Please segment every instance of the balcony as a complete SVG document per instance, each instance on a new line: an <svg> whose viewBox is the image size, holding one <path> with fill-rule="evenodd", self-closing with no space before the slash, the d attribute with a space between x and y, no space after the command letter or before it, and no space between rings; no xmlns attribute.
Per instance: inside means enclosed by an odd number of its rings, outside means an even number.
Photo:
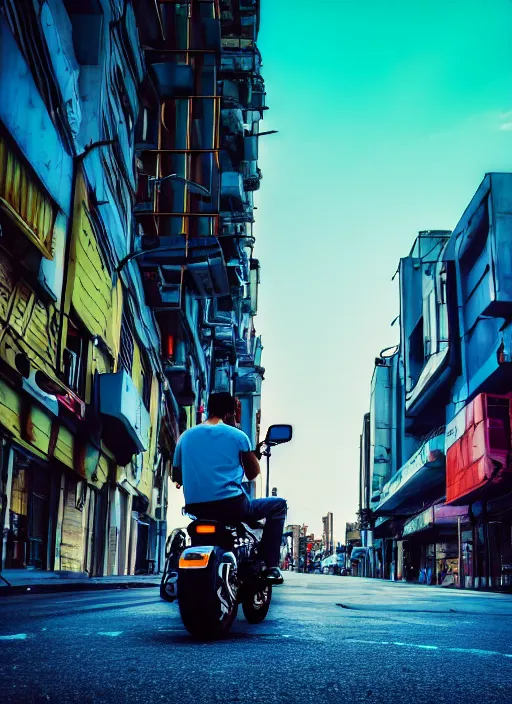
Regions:
<svg viewBox="0 0 512 704"><path fill-rule="evenodd" d="M219 352L223 352L227 354L232 354L236 352L236 339L233 325L217 325L213 330L213 335L214 349Z"/></svg>
<svg viewBox="0 0 512 704"><path fill-rule="evenodd" d="M4 212L16 227L37 249L41 255L47 259L53 259L53 234L57 213L57 207L47 194L32 169L18 154L9 140L0 133L0 210Z"/></svg>
<svg viewBox="0 0 512 704"><path fill-rule="evenodd" d="M464 329L469 330L480 316L508 317L512 311L512 261L509 255L512 230L512 173L487 174L456 228L453 235L456 241L456 258L461 287L465 298L464 315Z"/></svg>
<svg viewBox="0 0 512 704"><path fill-rule="evenodd" d="M370 406L370 431L369 470L372 493L379 493L397 469L394 465L397 461L397 410L396 406L397 386L398 354L395 354L392 358L377 358L371 383Z"/></svg>
<svg viewBox="0 0 512 704"><path fill-rule="evenodd" d="M451 231L428 231L420 233L409 256L400 261L400 282L402 355L405 374L405 405L408 416L414 417L420 414L434 396L448 380L455 366L457 323L457 312L453 263L453 255L448 245Z"/></svg>
<svg viewBox="0 0 512 704"><path fill-rule="evenodd" d="M212 392L231 392L231 384L232 370L230 362L228 358L222 356L216 355L215 364L214 362L213 369Z"/></svg>
<svg viewBox="0 0 512 704"><path fill-rule="evenodd" d="M150 416L144 405L141 397L131 378L127 372L123 370L112 374L103 374L99 375L100 412L103 417L103 440L114 455L117 463L122 466L126 466L131 460L134 455L146 451L149 445Z"/></svg>
<svg viewBox="0 0 512 704"><path fill-rule="evenodd" d="M261 65L261 56L253 40L251 39L227 38L222 38L222 46L221 63L220 70L222 74L230 74L238 77L249 76L259 73Z"/></svg>
<svg viewBox="0 0 512 704"><path fill-rule="evenodd" d="M178 366L174 365L165 367L165 374L168 380L177 403L181 406L189 406L195 404L196 396L193 387L192 375L186 366Z"/></svg>
<svg viewBox="0 0 512 704"><path fill-rule="evenodd" d="M262 177L262 172L257 166L257 161L245 161L241 163L242 169L243 185L246 192L259 190Z"/></svg>
<svg viewBox="0 0 512 704"><path fill-rule="evenodd" d="M243 210L245 202L244 188L243 183L243 178L241 173L237 171L226 171L221 174L221 209L233 210L238 211Z"/></svg>
<svg viewBox="0 0 512 704"><path fill-rule="evenodd" d="M480 394L456 415L447 427L446 436L446 502L455 505L493 498L512 490L512 466L510 461L511 443L511 415L512 409L510 396Z"/></svg>
<svg viewBox="0 0 512 704"><path fill-rule="evenodd" d="M223 253L216 237L188 237L183 236L171 237L166 236L155 239L156 247L148 250L138 258L139 266L142 274L148 305L161 308L170 307L181 307L181 292L185 276L190 280L192 296L205 299L228 295L230 290Z"/></svg>
<svg viewBox="0 0 512 704"><path fill-rule="evenodd" d="M510 242L512 235L512 173L487 174L453 233L459 302L459 322L464 370L468 386L466 396L472 396L483 391L500 393L500 389L511 385L512 371L510 348L512 331L510 325L503 323L512 319L512 260L510 256Z"/></svg>
<svg viewBox="0 0 512 704"><path fill-rule="evenodd" d="M261 386L263 378L264 370L262 367L255 366L253 361L252 366L243 367L239 367L239 372L236 380L235 393L242 395L257 395L261 393Z"/></svg>
<svg viewBox="0 0 512 704"><path fill-rule="evenodd" d="M425 503L438 497L444 493L445 471L445 435L442 433L428 439L420 448L383 487L380 495L373 495L371 500L374 507L374 512L381 515L413 515L422 509Z"/></svg>

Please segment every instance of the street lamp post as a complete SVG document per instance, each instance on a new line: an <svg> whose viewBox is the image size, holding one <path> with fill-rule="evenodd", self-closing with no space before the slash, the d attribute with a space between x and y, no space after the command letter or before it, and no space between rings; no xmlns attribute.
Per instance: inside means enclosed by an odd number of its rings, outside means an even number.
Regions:
<svg viewBox="0 0 512 704"><path fill-rule="evenodd" d="M266 497L269 497L270 493L270 467L271 447L267 446L265 450L262 454L266 457L267 470L266 475Z"/></svg>

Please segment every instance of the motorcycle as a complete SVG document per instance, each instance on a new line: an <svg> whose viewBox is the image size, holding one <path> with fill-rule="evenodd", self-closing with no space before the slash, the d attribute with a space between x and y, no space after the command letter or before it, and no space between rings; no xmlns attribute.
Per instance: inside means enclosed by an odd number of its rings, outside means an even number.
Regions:
<svg viewBox="0 0 512 704"><path fill-rule="evenodd" d="M184 626L193 637L205 640L217 639L227 635L237 615L239 604L247 621L253 625L262 622L268 614L272 597L272 587L263 577L265 565L258 556L258 549L262 534L262 520L250 525L244 522L234 525L227 525L211 520L200 520L190 515L193 520L188 527L189 545L184 530L178 528L169 535L166 548L166 560L160 591L162 598L170 602L177 601ZM262 454L267 457L267 497L268 493L268 466L271 447L289 441L292 436L292 428L288 425L275 425L270 427L263 443L267 448Z"/></svg>
<svg viewBox="0 0 512 704"><path fill-rule="evenodd" d="M194 519L186 529L192 545L185 547L186 535L180 528L169 536L166 564L161 586L161 597L173 603L177 598L181 617L186 630L195 638L211 640L223 637L228 633L237 615L240 604L247 621L252 624L260 623L268 614L272 596L272 586L266 583L262 575L265 564L258 559L258 545L261 538L261 522L252 526L242 523L232 526L225 526L218 522Z"/></svg>

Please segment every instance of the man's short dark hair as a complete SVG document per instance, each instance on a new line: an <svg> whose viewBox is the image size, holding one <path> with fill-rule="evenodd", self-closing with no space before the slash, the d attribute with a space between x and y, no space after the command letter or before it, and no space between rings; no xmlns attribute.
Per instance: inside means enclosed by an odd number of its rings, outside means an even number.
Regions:
<svg viewBox="0 0 512 704"><path fill-rule="evenodd" d="M235 398L228 392L211 393L208 402L208 413L209 417L214 417L223 418L228 415L235 413Z"/></svg>

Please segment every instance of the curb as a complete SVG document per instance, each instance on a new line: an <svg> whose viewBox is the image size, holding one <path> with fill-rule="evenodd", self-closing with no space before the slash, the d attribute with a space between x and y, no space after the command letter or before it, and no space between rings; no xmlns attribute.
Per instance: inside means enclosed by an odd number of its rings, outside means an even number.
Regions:
<svg viewBox="0 0 512 704"><path fill-rule="evenodd" d="M121 590L126 589L149 588L155 588L160 586L160 581L144 582L135 580L127 582L113 582L105 583L89 582L49 584L38 583L32 584L5 586L0 587L0 597L7 596L48 593L88 591Z"/></svg>

